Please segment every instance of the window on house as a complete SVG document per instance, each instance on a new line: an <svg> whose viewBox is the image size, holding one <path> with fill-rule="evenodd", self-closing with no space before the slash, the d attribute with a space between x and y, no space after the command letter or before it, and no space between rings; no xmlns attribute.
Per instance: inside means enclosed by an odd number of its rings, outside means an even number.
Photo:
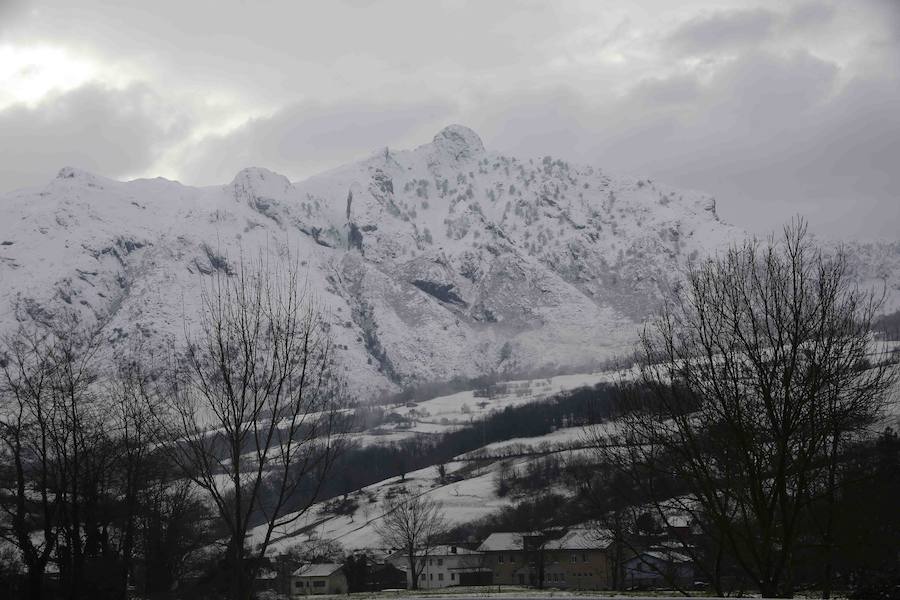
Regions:
<svg viewBox="0 0 900 600"><path fill-rule="evenodd" d="M504 556L503 554L499 554L498 557L498 563L504 563Z"/></svg>
<svg viewBox="0 0 900 600"><path fill-rule="evenodd" d="M572 556L571 554L570 561L572 563L576 563L578 558L577 555L573 554Z"/></svg>
<svg viewBox="0 0 900 600"><path fill-rule="evenodd" d="M313 587L325 587L325 581L319 580L313 582Z"/></svg>
<svg viewBox="0 0 900 600"><path fill-rule="evenodd" d="M429 566L432 566L433 564L433 559L429 559Z"/></svg>
<svg viewBox="0 0 900 600"><path fill-rule="evenodd" d="M455 580L455 573L451 573L451 580Z"/></svg>
<svg viewBox="0 0 900 600"><path fill-rule="evenodd" d="M442 573L438 573L438 579L439 581L443 581L444 578L444 574Z"/></svg>
<svg viewBox="0 0 900 600"><path fill-rule="evenodd" d="M433 580L434 579L434 575L435 574L431 573L429 575L429 580Z"/></svg>
<svg viewBox="0 0 900 600"><path fill-rule="evenodd" d="M420 580L425 580L425 574L423 573L424 574L420 574Z"/></svg>
<svg viewBox="0 0 900 600"><path fill-rule="evenodd" d="M304 582L299 581L295 581L295 587L300 588L298 587L302 587L303 583Z"/></svg>
<svg viewBox="0 0 900 600"><path fill-rule="evenodd" d="M586 553L582 553L582 562L587 562L587 555Z"/></svg>
<svg viewBox="0 0 900 600"><path fill-rule="evenodd" d="M438 566L442 566L443 564L443 559L437 559L437 564Z"/></svg>

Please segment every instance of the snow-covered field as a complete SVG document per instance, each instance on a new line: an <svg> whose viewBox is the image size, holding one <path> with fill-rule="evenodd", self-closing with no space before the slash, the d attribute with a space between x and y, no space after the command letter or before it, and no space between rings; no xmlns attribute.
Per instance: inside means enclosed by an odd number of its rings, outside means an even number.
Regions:
<svg viewBox="0 0 900 600"><path fill-rule="evenodd" d="M417 435L441 434L478 421L495 411L544 400L563 392L600 383L618 381L633 374L629 371L599 371L590 373L562 375L545 378L505 381L498 387L504 391L490 397L478 396L475 390L464 391L431 399L389 406L385 409L404 418L406 422L398 429L396 425L383 425L375 429L352 435L351 439L363 445L376 444L388 444Z"/></svg>

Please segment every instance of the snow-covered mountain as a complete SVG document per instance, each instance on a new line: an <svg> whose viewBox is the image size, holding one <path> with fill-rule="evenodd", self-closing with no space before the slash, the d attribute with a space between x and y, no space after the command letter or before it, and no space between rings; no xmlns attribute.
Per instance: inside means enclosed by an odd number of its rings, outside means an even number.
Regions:
<svg viewBox="0 0 900 600"><path fill-rule="evenodd" d="M409 151L380 150L368 159L296 183L262 168L244 169L227 185L197 188L162 179L116 182L68 167L46 186L0 195L0 328L72 307L88 316L108 318L107 337L113 350L138 338L153 346L183 338L184 321L195 318L201 282L217 269L230 269L241 253L253 255L260 249L299 255L340 350L340 360L353 389L369 394L415 383L542 367L586 368L611 355L629 351L638 324L690 258L707 254L745 235L740 229L721 222L709 195L672 189L648 180L616 178L595 167L574 165L551 157L521 159L486 150L475 132L455 124L440 131L431 142ZM859 278L866 283L885 276L889 287L889 308L896 308L900 297L900 243L853 246Z"/></svg>

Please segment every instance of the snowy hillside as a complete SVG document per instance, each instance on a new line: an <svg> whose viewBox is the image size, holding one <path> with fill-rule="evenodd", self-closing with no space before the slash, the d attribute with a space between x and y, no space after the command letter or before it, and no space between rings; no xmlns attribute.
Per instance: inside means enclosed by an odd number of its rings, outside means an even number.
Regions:
<svg viewBox="0 0 900 600"><path fill-rule="evenodd" d="M449 526L465 525L499 513L503 509L529 499L528 495L500 493L497 480L515 470L522 474L552 455L564 463L593 458L589 447L593 435L612 436L622 435L621 422L612 419L588 426L565 424L544 435L515 437L486 443L474 450L457 455L444 463L445 477L441 477L437 464L414 470L402 476L396 476L350 491L341 501L339 497L316 503L306 513L284 515L288 525L275 529L269 553L279 554L298 544L314 544L324 541L337 542L346 551L361 549L384 550L378 529L391 500L401 497L424 496L438 503ZM387 411L405 417L409 426L391 431L366 430L349 436L358 445L391 444L405 438L445 433L474 424L509 407L519 407L530 403L551 404L559 395L600 384L627 381L639 375L636 368L499 383L503 392L489 399L467 391L407 404L385 407ZM897 403L891 405L873 430L896 429L900 422ZM575 491L558 481L541 491L572 497ZM891 342L877 350L879 354L900 348L900 344ZM257 543L264 534L264 527L258 527L250 534ZM893 393L900 393L900 384Z"/></svg>
<svg viewBox="0 0 900 600"><path fill-rule="evenodd" d="M337 514L330 509L331 501L320 502L286 527L276 529L269 552L277 554L297 544L317 540L337 541L345 550L380 548L381 542L376 528L385 511L386 502L400 495L424 495L440 503L448 523L452 525L469 523L497 512L500 508L513 505L517 499L511 496L499 497L496 490L496 477L502 469L521 469L545 453L584 444L584 427L564 427L543 436L514 438L487 444L476 450L458 456L446 464L447 482L441 483L436 466L430 466L366 486L349 494L352 511ZM629 372L606 371L596 373L504 382L506 392L489 399L475 396L472 390L390 408L391 412L406 417L412 426L391 433L368 431L351 435L350 439L362 445L392 443L401 438L443 433L477 422L496 411L529 403L546 401L560 393L599 383L621 381ZM500 461L484 457L503 453L534 453L536 456L522 456ZM255 539L264 534L263 527L253 533ZM562 455L571 456L577 451L563 450Z"/></svg>
<svg viewBox="0 0 900 600"><path fill-rule="evenodd" d="M454 125L439 132L432 142L408 151L380 150L368 159L295 183L262 168L243 169L230 184L196 189L163 179L116 182L66 167L47 186L0 195L0 327L8 329L19 320L44 317L67 308L108 321L106 334L111 352L140 339L151 347L182 339L185 321L195 318L200 285L215 270L231 270L241 253L252 256L260 250L299 255L311 286L325 311L349 382L362 395L394 390L413 383L558 366L588 371L602 359L629 350L637 326L689 258L706 254L744 236L740 229L719 222L712 197L677 191L647 180L618 179L595 167L573 165L550 157L523 159L487 151L474 131ZM900 245L860 247L857 269L866 282L887 276L892 306L900 299Z"/></svg>

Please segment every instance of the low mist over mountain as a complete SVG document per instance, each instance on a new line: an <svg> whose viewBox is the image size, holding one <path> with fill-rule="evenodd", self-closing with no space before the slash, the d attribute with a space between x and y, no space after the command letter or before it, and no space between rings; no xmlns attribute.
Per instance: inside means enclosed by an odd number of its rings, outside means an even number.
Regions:
<svg viewBox="0 0 900 600"><path fill-rule="evenodd" d="M744 230L719 221L712 196L673 189L655 181L617 177L598 166L576 165L551 157L510 157L485 149L477 133L455 124L439 131L432 141L412 150L380 149L369 158L296 183L263 168L242 169L227 185L194 188L164 179L118 182L66 167L48 185L0 196L0 325L7 331L26 318L42 319L70 308L89 318L106 320L105 331L111 350L140 342L149 352L183 340L185 325L196 318L201 287L215 272L230 273L241 255L253 257L261 251L300 260L311 292L325 312L347 380L360 395L394 390L417 383L492 373L511 374L539 368L576 371L631 348L638 326L687 263L744 238ZM850 244L851 262L860 284L886 286L888 311L900 305L900 243L888 244Z"/></svg>

